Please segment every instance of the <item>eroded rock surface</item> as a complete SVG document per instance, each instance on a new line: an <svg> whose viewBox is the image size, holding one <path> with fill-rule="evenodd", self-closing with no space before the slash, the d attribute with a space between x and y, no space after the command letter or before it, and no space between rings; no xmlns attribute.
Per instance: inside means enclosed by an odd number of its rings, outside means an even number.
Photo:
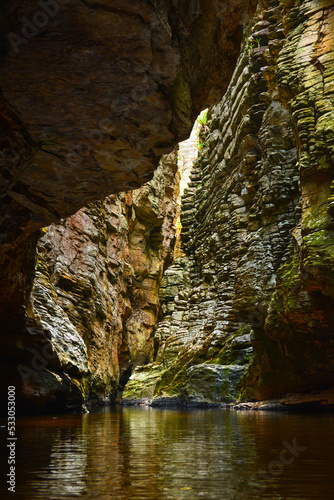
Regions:
<svg viewBox="0 0 334 500"><path fill-rule="evenodd" d="M333 219L333 29L334 9L331 1L286 2L264 2L248 28L244 49L225 97L210 113L209 130L201 157L192 174L190 187L183 200L182 221L182 239L185 256L166 272L162 289L164 316L155 333L161 346L148 378L149 395L145 380L146 369L137 369L126 388L124 399L133 402L144 397L182 402L216 400L220 371L231 364L246 366L254 353L255 357L243 375L241 397L247 400L277 398L287 393L298 392L295 396L267 403L267 407L332 407L331 391L325 392L334 384ZM191 370L200 371L211 364L218 368L210 371L207 384L188 382ZM233 340L245 345L237 350L232 349ZM228 394L220 394L221 401L228 401Z"/></svg>
<svg viewBox="0 0 334 500"><path fill-rule="evenodd" d="M317 2L311 0L295 5L288 1L284 2L283 18L286 40L277 62L276 76L281 97L286 100L293 120L298 154L298 166L301 195L301 219L292 234L294 249L290 258L277 272L277 288L270 305L264 333L260 332L256 335L257 355L249 384L254 386L257 397L264 398L281 395L287 392L304 392L316 389L326 389L334 384L334 301L333 278L334 266L333 255L334 241L332 199L334 166L333 161L333 131L334 101L333 97L334 23L334 11L332 2L324 0Z"/></svg>
<svg viewBox="0 0 334 500"><path fill-rule="evenodd" d="M160 288L161 316L159 312L158 290L163 268L170 261L172 208L160 207L159 182L130 195L119 195L89 207L50 231L42 239L33 308L24 331L20 326L24 313L17 314L29 295L36 229L72 211L80 204L125 186L133 188L149 178L159 156L188 131L195 112L219 94L226 83L241 32L239 24L247 10L243 2L161 2L111 3L68 2L59 14L65 25L51 25L28 43L41 42L40 49L28 54L28 44L21 44L16 59L10 52L5 59L4 95L1 110L5 159L2 188L6 212L3 219L4 278L9 330L22 334L5 337L13 366L41 348L49 351L43 397L81 404L86 397L100 401L117 398L131 371L135 369L124 391L124 403L214 405L239 399L266 399L253 408L333 407L334 364L333 227L333 29L334 9L331 0L262 1L253 20L245 28L243 49L225 96L210 112L201 133L201 154L183 198L181 240L174 263L165 273ZM16 74L25 75L53 49L50 40L62 41L47 76L45 67L24 88ZM68 19L84 24L86 8L91 14L88 31L73 29L70 52L66 52ZM37 102L37 93L44 107L50 104L50 113L44 123L38 110L29 115L27 101ZM24 386L25 395L34 399L41 381L40 371ZM108 52L109 74L101 63ZM165 233L163 209L170 213ZM223 52L210 53L211 46L227 49ZM123 24L129 18L128 30L117 31ZM62 72L69 64L72 69L64 79ZM89 75L82 70L88 62L92 69ZM58 87L67 99L61 102ZM55 78L61 83L50 90ZM101 27L92 29L98 18ZM135 57L129 60L130 46Z"/></svg>
<svg viewBox="0 0 334 500"><path fill-rule="evenodd" d="M221 401L230 402L232 392L237 399L241 388L241 380L250 359L252 350L250 337L254 335L254 329L263 327L271 297L275 290L276 272L289 256L291 233L298 221L298 170L296 166L296 150L290 116L286 104L281 98L273 77L278 51L283 43L280 30L281 8L271 3L266 9L261 8L252 26L229 87L222 101L210 111L204 147L191 175L191 182L183 198L181 217L182 225L182 248L185 254L165 274L161 290L164 317L155 334L160 347L153 368L156 374L154 385L150 373L151 397L177 396L189 403L198 400L216 401L219 392ZM148 395L142 373L139 368L131 378L124 395L126 401L135 401L135 396ZM188 381L189 369L201 370L202 363L213 364L208 383L202 385L198 377L198 389ZM225 383L225 391L221 390L221 373L230 370L231 364L236 366L234 387ZM260 40L259 47L250 47L256 37Z"/></svg>
<svg viewBox="0 0 334 500"><path fill-rule="evenodd" d="M40 409L79 407L87 402L105 403L117 401L125 383L135 367L152 361L154 353L153 331L159 312L159 299L158 292L164 268L170 263L175 240L174 221L176 210L176 191L177 153L172 153L163 159L152 180L146 185L138 190L111 196L100 202L96 202L81 210L60 224L50 226L38 243L38 258L29 314L31 318L20 348L25 361L21 363L19 384L25 398L26 409L36 403ZM40 352L44 358L44 362L39 359L37 368L33 359Z"/></svg>
<svg viewBox="0 0 334 500"><path fill-rule="evenodd" d="M22 284L18 284L19 267L24 269L25 281L31 285L30 272L34 263L27 250L29 237L40 228L72 214L88 203L114 193L138 187L150 180L162 154L169 153L179 140L186 137L198 112L221 96L231 76L239 48L243 23L249 16L253 2L248 0L223 2L218 0L179 2L159 1L73 0L46 2L12 0L3 2L1 8L1 71L0 84L4 98L2 154L3 166L2 194L3 198L0 232L2 246L0 260L2 289L7 289L1 296L3 324L12 334L19 325L13 322L23 302ZM13 308L13 318L7 318Z"/></svg>
<svg viewBox="0 0 334 500"><path fill-rule="evenodd" d="M73 214L83 206L113 193L136 188L150 180L162 154L169 153L178 141L186 137L198 112L219 98L225 90L237 59L242 33L242 24L249 18L256 2L252 0L205 0L197 1L141 0L134 2L130 0L29 0L23 3L18 0L4 0L0 8L0 49L1 67L0 86L1 146L0 282L0 321L3 344L4 381L10 376L5 364L16 364L16 349L26 325L26 308L32 285L35 261L35 248L40 229Z"/></svg>

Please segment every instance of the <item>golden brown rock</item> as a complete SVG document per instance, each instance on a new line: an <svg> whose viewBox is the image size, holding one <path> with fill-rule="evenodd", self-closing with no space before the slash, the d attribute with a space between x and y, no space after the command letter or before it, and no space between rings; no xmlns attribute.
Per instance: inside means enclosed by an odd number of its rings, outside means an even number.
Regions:
<svg viewBox="0 0 334 500"><path fill-rule="evenodd" d="M69 0L29 0L23 4L18 0L3 2L0 23L2 31L0 47L1 65L0 87L13 118L2 123L5 133L11 140L9 147L20 152L18 164L11 169L12 182L4 181L8 198L3 198L0 231L2 246L0 257L2 289L7 291L1 295L2 321L11 329L8 313L12 307L18 313L17 303L22 305L22 294L17 283L18 268L24 274L32 271L33 262L24 250L32 233L42 227L71 214L87 203L122 190L136 188L150 179L161 155L172 150L175 144L189 132L197 112L222 94L230 78L239 48L243 22L249 14L253 1L231 1L223 5L217 0L178 2L172 5L169 1ZM6 152L8 144L3 142L3 176L8 172Z"/></svg>
<svg viewBox="0 0 334 500"><path fill-rule="evenodd" d="M41 409L52 409L52 400L56 400L59 410L70 405L81 406L84 402L109 403L118 399L124 385L135 367L152 361L154 350L153 331L159 312L159 301L158 292L164 269L171 260L175 233L173 225L176 210L175 179L177 168L177 154L173 152L164 157L150 182L138 190L111 196L102 201L93 203L57 225L50 226L38 243L38 259L31 301L28 334L20 346L20 355L25 358L23 375L17 383L18 392L25 397L24 406L36 402ZM32 342L35 352L43 353L47 346L54 354L40 370L32 370L33 358ZM70 398L66 396L70 388L73 394Z"/></svg>
<svg viewBox="0 0 334 500"><path fill-rule="evenodd" d="M0 241L0 315L1 333L9 344L4 351L5 363L9 355L15 361L13 351L24 326L24 309L31 285L34 265L34 249L39 229L74 213L85 204L123 190L136 188L150 180L162 154L170 152L178 141L186 137L198 112L221 96L228 83L238 54L243 25L255 4L255 0L231 0L224 4L219 0L181 0L172 3L168 0L29 0L23 3L18 0L4 0L0 13L0 46L1 68L0 84L6 110L1 126L8 141L2 141L1 171L5 178L1 185ZM17 157L8 170L8 153L10 149L19 153Z"/></svg>

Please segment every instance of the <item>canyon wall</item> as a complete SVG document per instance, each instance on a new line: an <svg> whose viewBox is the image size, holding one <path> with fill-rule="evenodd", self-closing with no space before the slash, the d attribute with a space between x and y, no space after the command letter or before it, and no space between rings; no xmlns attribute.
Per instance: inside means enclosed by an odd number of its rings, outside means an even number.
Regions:
<svg viewBox="0 0 334 500"><path fill-rule="evenodd" d="M246 28L244 46L229 87L222 101L210 110L208 123L203 127L204 145L199 161L195 164L182 206L182 247L184 255L165 273L161 293L164 316L155 333L159 348L154 364L136 369L125 389L124 403L147 401L154 405L170 403L211 404L234 401L239 398L251 400L279 397L289 392L308 393L313 390L325 390L334 385L333 348L334 336L332 278L333 223L332 218L333 140L333 3L328 1L262 2L255 17ZM316 399L316 404L329 404L333 401L330 391L322 397L301 398L303 405Z"/></svg>
<svg viewBox="0 0 334 500"><path fill-rule="evenodd" d="M252 19L244 25L242 49L233 74L232 69L242 33L241 23L249 18L249 3L233 0L225 2L96 2L67 3L54 21L64 25L58 32L52 23L28 43L43 42L39 49L29 54L27 43L21 42L19 54L4 53L6 71L1 126L4 131L4 188L2 229L3 319L5 378L17 381L27 402L41 409L79 407L86 402L120 401L129 403L209 405L281 397L289 393L298 393L301 404L333 405L334 368L333 231L334 198L333 129L333 34L334 4L329 0L263 0ZM38 244L36 278L32 287L37 229L75 212L81 205L126 188L133 189L149 179L159 157L186 135L197 112L220 96L231 81L221 101L210 108L200 131L199 154L182 199L181 214L182 232L173 258L177 188L175 153L165 158L151 182L139 190L118 194L92 204L45 231ZM54 57L53 77L45 77L43 63L60 32L63 52ZM89 40L81 35L66 28L72 19L88 24ZM29 75L38 62L41 67L31 81L22 85L16 75ZM108 73L102 63L105 53L112 54ZM29 116L28 102L44 103L35 110ZM6 2L7 20L16 17ZM93 133L87 135L86 117ZM40 114L51 106L46 119ZM86 13L94 13L88 23Z"/></svg>
<svg viewBox="0 0 334 500"><path fill-rule="evenodd" d="M19 363L26 326L31 327L31 319L27 319L27 310L34 274L36 245L41 229L75 213L90 202L102 199L111 194L138 188L150 180L162 155L170 153L179 141L186 138L199 111L219 99L226 89L237 59L242 35L242 25L251 16L256 0L194 0L190 1L150 0L29 0L23 3L18 0L4 0L0 7L0 127L1 131L0 154L0 328L3 345L1 352L1 393L5 394L7 386L12 378L12 368Z"/></svg>
<svg viewBox="0 0 334 500"><path fill-rule="evenodd" d="M26 411L37 406L39 411L80 407L87 402L100 404L118 401L121 392L134 367L152 361L154 353L153 331L159 312L159 301L158 292L164 268L170 263L175 240L174 221L176 211L177 179L177 152L165 156L150 182L138 190L111 196L102 201L89 205L61 223L47 228L38 243L36 274L28 311L29 317L25 335L22 339L21 355L24 359L18 367L21 378L18 382Z"/></svg>
<svg viewBox="0 0 334 500"><path fill-rule="evenodd" d="M13 335L25 326L24 306L30 291L34 264L34 249L39 229L70 215L89 203L118 192L137 188L151 179L161 156L170 152L178 141L186 137L199 110L217 100L223 94L232 73L242 37L242 24L249 16L255 2L247 0L232 0L227 3L216 0L195 1L141 0L134 2L130 0L29 0L23 3L18 0L5 0L0 7L1 115L1 162L0 279L2 285L0 295L0 316L4 335Z"/></svg>
<svg viewBox="0 0 334 500"><path fill-rule="evenodd" d="M287 102L292 119L298 154L297 163L301 196L299 221L292 234L293 250L288 260L277 272L277 287L270 304L264 332L258 332L255 337L256 357L248 384L255 387L254 394L260 398L279 395L293 391L305 392L328 388L334 385L334 326L333 263L334 233L332 204L333 200L333 128L334 98L333 94L334 26L334 4L327 0L320 1L284 2L283 23L287 38L278 59L275 73L281 96Z"/></svg>

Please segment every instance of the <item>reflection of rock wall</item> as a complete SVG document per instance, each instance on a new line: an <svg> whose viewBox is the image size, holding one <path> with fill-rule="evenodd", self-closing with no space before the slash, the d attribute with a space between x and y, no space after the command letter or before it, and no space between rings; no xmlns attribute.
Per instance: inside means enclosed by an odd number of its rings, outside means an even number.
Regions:
<svg viewBox="0 0 334 500"><path fill-rule="evenodd" d="M32 427L18 436L25 457L33 440L39 452L39 457L33 456L21 465L22 476L29 477L34 473L37 479L29 482L29 496L60 497L94 497L109 500L113 498L138 498L159 499L170 498L187 500L202 496L203 491L209 491L207 498L221 498L223 489L236 491L239 499L244 500L245 482L255 478L259 461L263 456L263 450L258 451L255 439L249 437L251 432L263 439L261 415L210 411L183 412L179 414L171 410L163 411L141 408L118 408L114 413L107 410L83 415L82 418L58 416L56 421L39 421L35 431ZM23 481L17 484L18 496L27 497L27 488ZM249 463L240 475L240 463L247 452ZM259 491L256 485L250 485L247 490L255 494ZM268 425L268 433L273 434L272 425Z"/></svg>
<svg viewBox="0 0 334 500"><path fill-rule="evenodd" d="M152 361L154 352L153 331L159 311L158 290L164 268L170 263L174 240L173 222L175 214L176 201L174 197L176 169L176 153L172 153L163 160L152 181L138 190L113 196L82 209L61 224L52 226L46 230L38 245L38 262L32 297L32 313L35 323L31 332L40 334L48 339L56 355L45 369L61 375L64 370L73 384L79 388L86 400L114 401L134 367ZM32 397L29 385L32 380L28 377L24 386L26 396ZM39 381L39 391L43 392L43 373Z"/></svg>

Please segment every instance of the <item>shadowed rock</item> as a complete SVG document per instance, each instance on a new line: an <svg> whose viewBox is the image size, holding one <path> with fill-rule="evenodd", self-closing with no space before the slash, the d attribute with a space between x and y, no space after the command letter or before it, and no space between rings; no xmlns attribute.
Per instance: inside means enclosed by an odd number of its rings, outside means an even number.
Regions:
<svg viewBox="0 0 334 500"><path fill-rule="evenodd" d="M17 0L2 2L0 23L1 33L0 54L2 61L0 84L2 89L1 106L1 180L0 259L2 290L0 294L2 330L14 332L22 327L23 316L20 307L25 303L30 290L36 237L31 235L41 228L72 214L89 202L123 190L137 188L151 178L161 155L170 151L179 140L185 138L197 113L222 95L230 78L239 49L243 23L255 1L250 0L223 2L219 0L183 1L69 0L29 0L23 4Z"/></svg>

